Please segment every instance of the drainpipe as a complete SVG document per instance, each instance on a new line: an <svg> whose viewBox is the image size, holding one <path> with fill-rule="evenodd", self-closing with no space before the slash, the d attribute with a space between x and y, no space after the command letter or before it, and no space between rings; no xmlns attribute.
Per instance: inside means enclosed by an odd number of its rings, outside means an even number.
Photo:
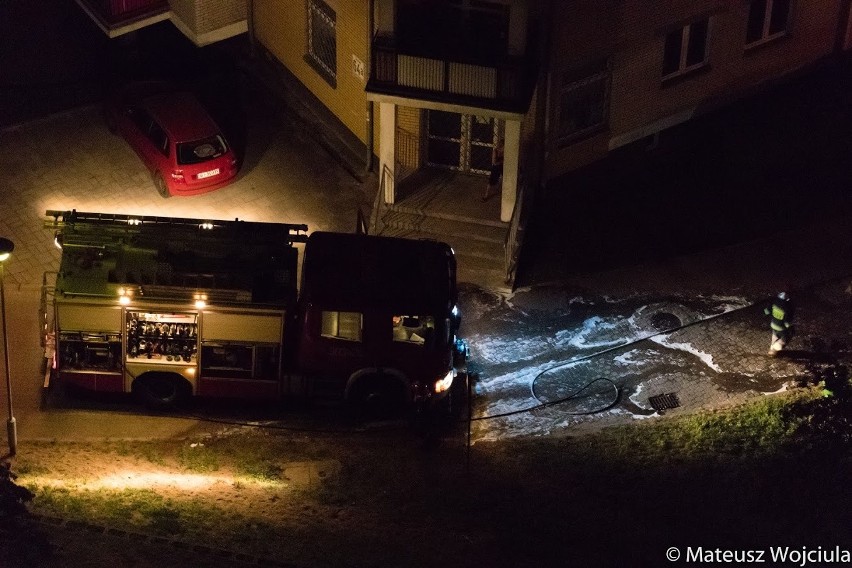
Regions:
<svg viewBox="0 0 852 568"><path fill-rule="evenodd" d="M374 146L375 142L374 137L374 101L367 100L367 140L368 153L367 168L368 172L373 171L374 167ZM367 45L366 77L368 81L371 76L372 68L372 42L375 18L375 4L376 0L370 0L368 12Z"/></svg>
<svg viewBox="0 0 852 568"><path fill-rule="evenodd" d="M254 24L254 0L247 0L247 30L248 34L250 51L250 56L253 60L256 55L256 42Z"/></svg>

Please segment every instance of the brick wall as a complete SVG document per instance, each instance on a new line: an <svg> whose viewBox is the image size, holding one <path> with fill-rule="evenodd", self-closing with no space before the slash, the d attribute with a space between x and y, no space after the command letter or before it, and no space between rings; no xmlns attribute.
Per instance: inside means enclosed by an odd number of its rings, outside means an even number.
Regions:
<svg viewBox="0 0 852 568"><path fill-rule="evenodd" d="M257 40L264 46L363 143L368 143L368 115L365 88L369 64L368 51L368 3L361 0L326 0L326 4L336 13L336 87L330 84L304 59L307 52L307 0L254 0L254 27ZM363 63L364 78L356 76L353 61L353 56ZM378 133L378 119L373 130Z"/></svg>
<svg viewBox="0 0 852 568"><path fill-rule="evenodd" d="M196 4L196 12L197 32L201 34L216 30L223 27L246 19L246 0L199 0Z"/></svg>
<svg viewBox="0 0 852 568"><path fill-rule="evenodd" d="M195 0L170 0L169 2L172 12L193 32L197 34L198 25L195 4Z"/></svg>
<svg viewBox="0 0 852 568"><path fill-rule="evenodd" d="M749 4L745 1L709 0L579 0L571 3L555 2L551 29L550 86L548 109L550 131L547 136L548 156L546 169L548 177L557 176L605 155L612 140L629 139L655 123L677 115L702 112L749 93L756 87L814 63L832 52L839 16L839 2L795 0L788 36L753 49L745 50L745 36ZM559 82L564 73L603 56L610 56L612 73L608 131L563 148L558 146L553 135L559 111ZM661 80L665 37L670 31L703 17L710 17L708 66L699 72L665 83Z"/></svg>
<svg viewBox="0 0 852 568"><path fill-rule="evenodd" d="M169 0L173 18L176 24L187 35L197 43L204 44L231 36L244 30L247 14L247 7L246 0Z"/></svg>

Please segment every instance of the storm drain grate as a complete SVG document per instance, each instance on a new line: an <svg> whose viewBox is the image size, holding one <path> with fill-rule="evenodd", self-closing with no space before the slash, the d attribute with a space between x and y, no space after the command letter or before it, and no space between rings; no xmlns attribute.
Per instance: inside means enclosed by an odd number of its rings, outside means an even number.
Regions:
<svg viewBox="0 0 852 568"><path fill-rule="evenodd" d="M649 402L654 410L662 414L665 410L680 407L680 401L675 393L666 393L659 395L649 397Z"/></svg>
<svg viewBox="0 0 852 568"><path fill-rule="evenodd" d="M673 330L682 326L680 318L673 314L668 312L658 312L651 317L651 325L659 331L666 331Z"/></svg>

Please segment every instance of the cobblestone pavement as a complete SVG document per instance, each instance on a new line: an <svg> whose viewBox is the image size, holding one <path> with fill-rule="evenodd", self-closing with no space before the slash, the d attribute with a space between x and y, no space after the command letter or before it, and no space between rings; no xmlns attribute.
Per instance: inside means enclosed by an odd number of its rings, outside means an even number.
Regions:
<svg viewBox="0 0 852 568"><path fill-rule="evenodd" d="M4 214L0 218L0 233L14 241L16 249L6 268L9 285L31 288L40 286L44 272L58 269L59 252L53 245L51 232L43 228L45 210L71 210L148 215L295 223L306 223L311 230L354 230L356 209L370 207L372 197L366 187L352 179L327 153L294 124L283 124L263 104L250 104L249 144L243 167L235 184L210 193L191 197L175 197L165 200L158 195L143 164L122 138L110 134L102 121L99 108L90 106L73 110L0 131L0 205Z"/></svg>
<svg viewBox="0 0 852 568"><path fill-rule="evenodd" d="M478 373L473 441L508 439L521 436L568 435L641 420L730 407L753 398L782 392L816 376L820 369L852 363L852 331L842 315L852 310L852 275L800 288L793 292L796 304L796 336L781 357L767 355L770 336L767 317L763 312L767 297L740 298L740 305L720 303L689 307L675 301L661 302L659 297L639 298L607 307L605 301L595 305L593 317L572 315L570 308L551 316L534 309L535 298L518 298L510 308L499 300L489 306L467 304L467 309L479 323L472 326L473 368ZM655 320L648 311L669 316L677 313L674 326L656 330L650 323ZM670 396L671 408L654 406L659 396ZM613 382L592 382L601 377Z"/></svg>

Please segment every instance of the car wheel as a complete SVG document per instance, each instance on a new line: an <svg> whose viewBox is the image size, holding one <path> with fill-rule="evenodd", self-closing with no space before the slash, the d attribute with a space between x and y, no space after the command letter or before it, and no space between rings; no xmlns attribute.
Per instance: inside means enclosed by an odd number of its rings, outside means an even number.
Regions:
<svg viewBox="0 0 852 568"><path fill-rule="evenodd" d="M159 174L155 174L154 181L157 190L161 197L166 198L172 197L163 177Z"/></svg>

